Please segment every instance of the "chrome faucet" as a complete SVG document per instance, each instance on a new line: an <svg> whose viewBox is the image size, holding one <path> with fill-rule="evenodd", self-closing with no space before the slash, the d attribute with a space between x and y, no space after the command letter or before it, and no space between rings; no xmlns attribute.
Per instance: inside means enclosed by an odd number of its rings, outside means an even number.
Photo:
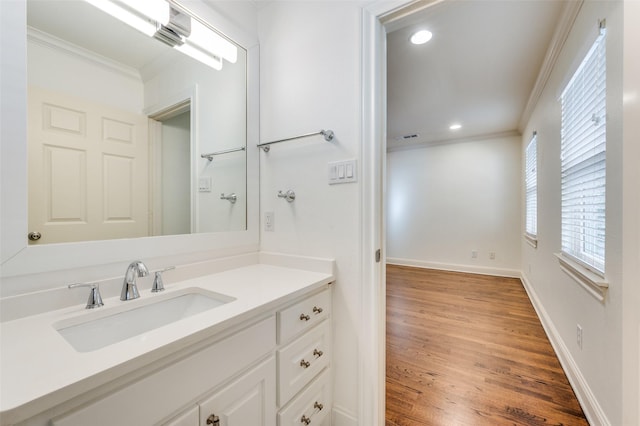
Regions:
<svg viewBox="0 0 640 426"><path fill-rule="evenodd" d="M123 285L121 293L120 300L124 301L139 298L139 293L137 288L136 279L136 275L139 277L143 277L148 276L149 272L145 264L141 261L133 261L128 267L125 274Z"/></svg>

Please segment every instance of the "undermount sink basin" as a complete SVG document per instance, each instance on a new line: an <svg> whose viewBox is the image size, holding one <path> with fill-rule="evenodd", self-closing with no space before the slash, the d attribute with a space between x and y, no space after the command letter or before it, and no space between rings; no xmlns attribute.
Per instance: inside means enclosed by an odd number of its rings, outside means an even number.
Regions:
<svg viewBox="0 0 640 426"><path fill-rule="evenodd" d="M135 336L141 335L152 330L214 308L235 300L235 298L196 288L190 288L170 294L155 297L159 298L146 304L143 298L126 303L137 304L131 309L112 313L83 322L70 324L69 321L63 321L53 326L78 352L88 352L96 350Z"/></svg>

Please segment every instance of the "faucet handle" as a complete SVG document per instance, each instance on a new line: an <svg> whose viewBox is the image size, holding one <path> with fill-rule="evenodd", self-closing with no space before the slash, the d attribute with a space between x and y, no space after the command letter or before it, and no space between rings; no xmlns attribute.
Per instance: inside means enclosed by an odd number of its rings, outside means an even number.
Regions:
<svg viewBox="0 0 640 426"><path fill-rule="evenodd" d="M175 266L171 266L157 271L155 271L155 276L151 292L156 293L164 290L164 286L162 277L162 273L170 270L175 269Z"/></svg>
<svg viewBox="0 0 640 426"><path fill-rule="evenodd" d="M75 283L73 284L69 284L68 287L69 289L79 287L90 287L90 292L85 309L93 309L104 305L102 299L99 289L99 285L95 283Z"/></svg>

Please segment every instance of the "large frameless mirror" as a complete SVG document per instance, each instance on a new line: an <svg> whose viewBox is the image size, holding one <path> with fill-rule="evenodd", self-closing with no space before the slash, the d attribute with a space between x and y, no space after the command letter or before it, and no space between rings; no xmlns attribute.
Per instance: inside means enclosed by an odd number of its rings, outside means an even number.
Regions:
<svg viewBox="0 0 640 426"><path fill-rule="evenodd" d="M247 132L247 55L245 50L221 35L179 5L161 0L131 0L126 2L105 0L27 0L27 36L29 245L223 231L244 231L247 226L246 136Z"/></svg>

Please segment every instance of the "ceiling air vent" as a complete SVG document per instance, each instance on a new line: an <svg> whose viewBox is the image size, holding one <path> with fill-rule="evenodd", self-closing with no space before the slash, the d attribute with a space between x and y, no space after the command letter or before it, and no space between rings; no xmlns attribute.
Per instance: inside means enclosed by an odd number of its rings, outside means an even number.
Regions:
<svg viewBox="0 0 640 426"><path fill-rule="evenodd" d="M419 134L415 133L417 134L410 134L401 136L398 140L403 141L411 141L409 140L415 139L419 137Z"/></svg>

